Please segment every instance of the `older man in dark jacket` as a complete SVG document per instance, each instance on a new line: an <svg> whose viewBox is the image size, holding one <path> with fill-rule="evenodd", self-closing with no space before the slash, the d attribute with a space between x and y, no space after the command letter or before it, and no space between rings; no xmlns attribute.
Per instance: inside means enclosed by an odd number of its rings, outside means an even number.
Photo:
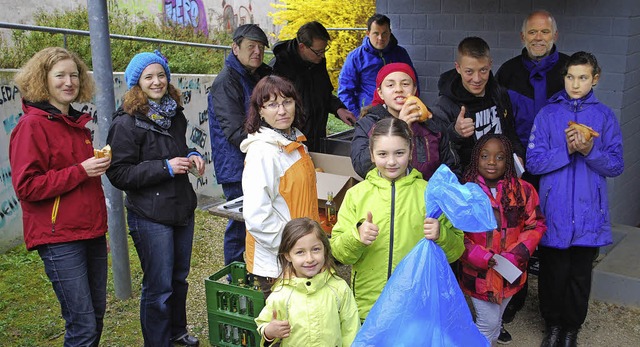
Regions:
<svg viewBox="0 0 640 347"><path fill-rule="evenodd" d="M275 57L270 63L275 74L282 76L293 82L302 100L306 119L301 130L307 138L306 145L310 151L323 151L322 138L326 137L326 127L329 113L334 114L346 124L353 125L356 120L355 116L347 109L337 96L333 95L333 88L326 66L325 52L329 49L328 42L330 38L326 28L318 22L305 23L298 31L295 39L283 41L275 44L273 50Z"/></svg>
<svg viewBox="0 0 640 347"><path fill-rule="evenodd" d="M208 113L212 152L215 173L218 184L221 184L227 201L235 199L243 195L241 182L244 165L244 155L239 149L240 142L248 136L244 129L244 124L251 94L257 82L263 77L271 73L271 68L263 63L264 49L269 46L265 33L256 24L246 24L237 28L233 35L232 54L228 55L225 61L225 65L214 81L208 96ZM224 260L226 265L234 261L243 261L243 253L245 249L246 228L244 222L230 220L225 231L224 240Z"/></svg>

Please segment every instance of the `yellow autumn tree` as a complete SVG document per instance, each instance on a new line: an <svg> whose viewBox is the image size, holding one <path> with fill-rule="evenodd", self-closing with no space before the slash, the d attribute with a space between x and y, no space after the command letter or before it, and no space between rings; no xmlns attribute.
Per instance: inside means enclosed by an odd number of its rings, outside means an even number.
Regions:
<svg viewBox="0 0 640 347"><path fill-rule="evenodd" d="M278 36L279 41L295 38L298 29L304 24L311 21L318 21L327 28L366 28L367 19L375 13L375 0L280 0L271 6L278 11L268 13L273 19L274 24L283 26ZM331 37L330 48L326 53L327 67L333 84L337 89L339 72L348 53L361 44L365 34L365 30L328 30Z"/></svg>

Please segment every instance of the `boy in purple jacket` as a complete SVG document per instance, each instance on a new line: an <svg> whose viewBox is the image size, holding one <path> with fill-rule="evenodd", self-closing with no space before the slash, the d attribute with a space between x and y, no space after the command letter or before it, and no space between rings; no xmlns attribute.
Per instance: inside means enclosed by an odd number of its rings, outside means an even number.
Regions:
<svg viewBox="0 0 640 347"><path fill-rule="evenodd" d="M542 238L539 247L540 259L539 296L541 313L547 326L546 335L541 346L576 346L578 332L586 317L591 286L592 263L598 252L598 248L613 243L608 208L606 178L620 175L624 168L621 130L612 110L597 100L591 88L599 82L600 70L596 59L591 53L577 52L570 57L563 72L565 89L552 96L549 104L540 110L534 122L527 151L527 169L533 174L541 175L539 194L543 213L547 220L548 229ZM568 125L569 121L585 124L600 134L596 137L587 136Z"/></svg>

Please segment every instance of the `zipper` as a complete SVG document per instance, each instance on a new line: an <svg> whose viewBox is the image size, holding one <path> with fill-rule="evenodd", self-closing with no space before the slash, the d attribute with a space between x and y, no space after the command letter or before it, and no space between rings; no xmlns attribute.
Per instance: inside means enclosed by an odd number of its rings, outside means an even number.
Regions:
<svg viewBox="0 0 640 347"><path fill-rule="evenodd" d="M356 285L357 271L355 271L353 275L353 277L351 281L352 289L352 291L355 298L356 295Z"/></svg>
<svg viewBox="0 0 640 347"><path fill-rule="evenodd" d="M394 214L395 208L395 180L391 182L391 203L390 226L390 232L389 253L389 257L388 270L387 279L389 279L392 273L393 253L394 229L395 212Z"/></svg>
<svg viewBox="0 0 640 347"><path fill-rule="evenodd" d="M56 223L59 206L59 205L61 197L60 195L55 198L52 210L51 221L52 225L52 229L51 232L54 233L55 233L55 223Z"/></svg>
<svg viewBox="0 0 640 347"><path fill-rule="evenodd" d="M452 156L454 160L455 166L460 166L460 159L456 151L454 150L452 141L449 141L449 151Z"/></svg>
<svg viewBox="0 0 640 347"><path fill-rule="evenodd" d="M425 136L426 147L427 153L427 163L431 163L430 153L430 149L429 140L428 136Z"/></svg>

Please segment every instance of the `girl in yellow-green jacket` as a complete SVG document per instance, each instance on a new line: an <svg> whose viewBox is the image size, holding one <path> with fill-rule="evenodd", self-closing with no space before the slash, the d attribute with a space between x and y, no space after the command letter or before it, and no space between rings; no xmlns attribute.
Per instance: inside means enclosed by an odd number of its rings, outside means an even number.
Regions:
<svg viewBox="0 0 640 347"><path fill-rule="evenodd" d="M278 254L278 261L282 269L282 274L273 287L273 291L267 299L266 305L255 320L262 338L262 347L280 341L280 346L333 347L350 346L361 326L354 297L346 282L335 273L334 261L331 256L329 241L326 234L317 222L308 218L296 218L287 223L284 228Z"/></svg>
<svg viewBox="0 0 640 347"><path fill-rule="evenodd" d="M342 263L352 265L351 285L358 307L360 318L363 322L398 263L416 244L423 237L433 240L443 249L449 262L457 260L464 251L463 232L453 227L450 221L443 215L437 219L425 218L426 212L424 194L427 184L418 171L408 167L411 157L411 136L408 124L398 118L386 118L375 124L370 140L371 159L377 167L368 172L365 180L348 190L339 210L337 222L332 231L331 246L334 257Z"/></svg>

